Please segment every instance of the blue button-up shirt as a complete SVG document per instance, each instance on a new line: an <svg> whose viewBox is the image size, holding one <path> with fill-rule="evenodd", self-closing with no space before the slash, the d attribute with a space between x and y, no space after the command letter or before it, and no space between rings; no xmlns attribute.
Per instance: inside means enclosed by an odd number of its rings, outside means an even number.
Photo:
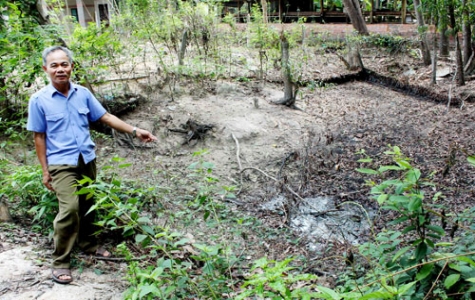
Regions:
<svg viewBox="0 0 475 300"><path fill-rule="evenodd" d="M88 89L71 83L70 91L67 98L50 84L39 91L32 96L29 103L29 110L27 126L27 130L46 134L46 153L48 165L76 165L81 153L86 164L95 159L95 145L90 136L89 125L89 121L95 122L107 112L104 108Z"/></svg>

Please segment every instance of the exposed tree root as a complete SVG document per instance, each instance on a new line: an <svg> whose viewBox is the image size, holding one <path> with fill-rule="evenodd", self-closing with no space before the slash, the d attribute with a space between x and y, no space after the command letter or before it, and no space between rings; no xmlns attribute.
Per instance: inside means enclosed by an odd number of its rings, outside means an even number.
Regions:
<svg viewBox="0 0 475 300"><path fill-rule="evenodd" d="M342 84L354 81L362 81L387 87L411 96L418 97L438 103L444 103L448 102L448 95L440 94L430 88L409 84L407 83L392 77L382 75L368 69L365 69L359 72L348 74L344 74L340 76L337 76L318 81L319 84ZM475 102L475 94L471 94L463 98L459 97L452 97L450 104L452 106L459 106L464 102Z"/></svg>
<svg viewBox="0 0 475 300"><path fill-rule="evenodd" d="M190 119L186 122L186 124L181 125L182 129L168 129L169 131L174 132L181 133L186 135L185 139L182 145L187 144L191 144L189 143L193 140L204 140L206 133L214 127L214 125L208 124L200 124Z"/></svg>

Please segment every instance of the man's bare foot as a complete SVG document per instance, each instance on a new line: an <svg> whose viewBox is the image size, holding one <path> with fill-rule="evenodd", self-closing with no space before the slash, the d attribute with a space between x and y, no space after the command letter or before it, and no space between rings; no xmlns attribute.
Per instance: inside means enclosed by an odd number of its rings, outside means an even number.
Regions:
<svg viewBox="0 0 475 300"><path fill-rule="evenodd" d="M109 258L113 255L102 246L98 246L100 247L96 250L95 255L98 257L102 257Z"/></svg>
<svg viewBox="0 0 475 300"><path fill-rule="evenodd" d="M73 281L73 278L72 278L70 269L66 269L62 268L64 269L52 269L52 277L53 281L63 284L67 284Z"/></svg>

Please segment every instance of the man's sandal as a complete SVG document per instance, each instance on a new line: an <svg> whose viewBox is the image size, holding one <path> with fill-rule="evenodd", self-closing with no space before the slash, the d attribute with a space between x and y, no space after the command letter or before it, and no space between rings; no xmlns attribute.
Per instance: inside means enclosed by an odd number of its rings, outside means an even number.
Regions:
<svg viewBox="0 0 475 300"><path fill-rule="evenodd" d="M70 269L52 269L52 278L55 282L63 284L68 284L73 281L73 280ZM66 279L60 277L66 277L67 276L70 278Z"/></svg>
<svg viewBox="0 0 475 300"><path fill-rule="evenodd" d="M110 252L103 247L104 246L99 246L95 252L95 255L96 257L111 258L112 256L111 252Z"/></svg>

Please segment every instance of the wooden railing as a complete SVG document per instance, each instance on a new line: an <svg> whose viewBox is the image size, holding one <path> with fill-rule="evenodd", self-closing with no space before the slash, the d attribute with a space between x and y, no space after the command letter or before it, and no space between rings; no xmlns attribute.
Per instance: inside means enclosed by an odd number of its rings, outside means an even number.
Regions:
<svg viewBox="0 0 475 300"><path fill-rule="evenodd" d="M349 16L345 12L337 11L322 11L296 11L288 12L282 15L283 20L290 18L292 19L302 17L310 18L314 18L318 22L333 22L331 21L337 19L341 22L345 21L350 23ZM381 18L389 17L402 18L402 11L384 11L376 10L372 12L373 20L376 17L383 17ZM272 21L279 18L278 13L271 13L268 15ZM364 17L371 17L371 11L364 11L363 14ZM406 16L414 17L411 11L407 11ZM369 19L368 22L372 22ZM402 22L406 20L401 20Z"/></svg>

